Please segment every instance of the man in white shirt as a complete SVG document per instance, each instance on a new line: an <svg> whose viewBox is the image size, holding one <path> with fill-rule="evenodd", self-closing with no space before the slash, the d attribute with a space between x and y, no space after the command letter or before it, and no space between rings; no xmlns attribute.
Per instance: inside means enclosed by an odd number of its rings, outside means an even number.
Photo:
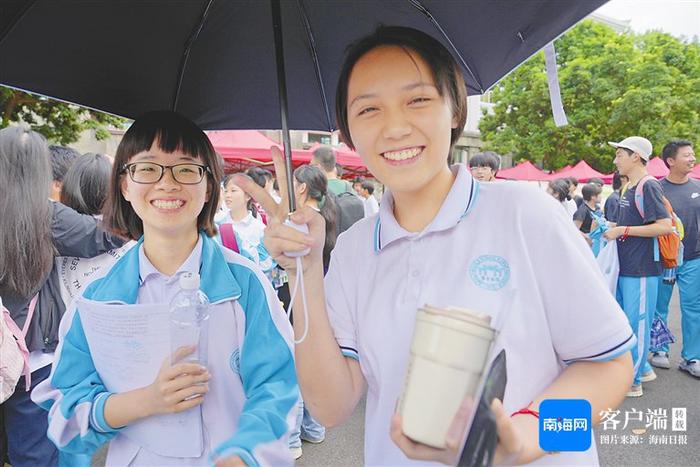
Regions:
<svg viewBox="0 0 700 467"><path fill-rule="evenodd" d="M364 217L369 217L375 214L379 211L379 205L376 199L373 194L374 192L374 186L372 182L368 180L363 180L360 185L358 193L364 202L364 210L365 214Z"/></svg>

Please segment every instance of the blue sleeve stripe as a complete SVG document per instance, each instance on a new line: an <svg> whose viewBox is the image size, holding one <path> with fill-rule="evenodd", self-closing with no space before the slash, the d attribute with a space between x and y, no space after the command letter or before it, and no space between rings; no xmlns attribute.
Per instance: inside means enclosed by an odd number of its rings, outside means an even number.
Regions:
<svg viewBox="0 0 700 467"><path fill-rule="evenodd" d="M352 358L359 361L359 354L357 350L353 348L344 346L339 346L341 350L342 355L346 357Z"/></svg>
<svg viewBox="0 0 700 467"><path fill-rule="evenodd" d="M109 433L117 430L111 427L106 421L104 417L104 409L107 399L113 394L109 392L103 392L96 397L93 403L90 420L94 429L103 433Z"/></svg>
<svg viewBox="0 0 700 467"><path fill-rule="evenodd" d="M635 344L637 340L633 333L629 337L619 344L603 352L591 356L566 360L563 363L568 364L578 361L610 361L620 356L631 349Z"/></svg>

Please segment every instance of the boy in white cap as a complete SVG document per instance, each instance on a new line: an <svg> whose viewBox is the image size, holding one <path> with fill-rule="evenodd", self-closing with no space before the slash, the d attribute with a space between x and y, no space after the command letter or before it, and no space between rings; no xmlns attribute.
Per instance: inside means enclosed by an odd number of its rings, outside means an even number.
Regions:
<svg viewBox="0 0 700 467"><path fill-rule="evenodd" d="M662 266L655 244L655 237L672 232L671 221L663 202L663 190L658 181L648 177L646 166L652 152L652 145L648 139L633 135L619 142L609 142L616 150L614 162L620 174L629 177L629 186L620 200L619 212L616 226L608 230L604 235L609 240L617 239L620 268L617 291L617 300L623 309L638 340L636 347L632 349L635 374L633 384L627 397L642 397L642 376L649 347L652 316L655 310ZM642 213L634 199L639 183L642 179Z"/></svg>

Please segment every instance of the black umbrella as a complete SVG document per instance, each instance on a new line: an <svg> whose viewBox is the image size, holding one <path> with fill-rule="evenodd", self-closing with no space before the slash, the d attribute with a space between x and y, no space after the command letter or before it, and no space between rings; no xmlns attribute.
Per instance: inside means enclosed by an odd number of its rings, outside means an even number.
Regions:
<svg viewBox="0 0 700 467"><path fill-rule="evenodd" d="M285 148L289 148L288 129L334 131L334 94L345 46L372 31L380 24L407 26L420 29L442 41L461 63L470 93L481 94L527 58L606 1L595 0L201 0L0 0L0 84L14 87L119 115L133 118L150 109L174 109L192 119L204 129L283 128Z"/></svg>

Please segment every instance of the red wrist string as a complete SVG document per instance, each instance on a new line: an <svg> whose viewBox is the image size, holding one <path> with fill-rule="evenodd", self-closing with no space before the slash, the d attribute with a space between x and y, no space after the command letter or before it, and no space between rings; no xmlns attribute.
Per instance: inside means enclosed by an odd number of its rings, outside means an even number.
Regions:
<svg viewBox="0 0 700 467"><path fill-rule="evenodd" d="M527 406L511 414L510 417L513 417L517 415L524 415L522 414L534 416L535 418L539 419L539 412L537 411L532 410L529 408L532 403L531 401Z"/></svg>

